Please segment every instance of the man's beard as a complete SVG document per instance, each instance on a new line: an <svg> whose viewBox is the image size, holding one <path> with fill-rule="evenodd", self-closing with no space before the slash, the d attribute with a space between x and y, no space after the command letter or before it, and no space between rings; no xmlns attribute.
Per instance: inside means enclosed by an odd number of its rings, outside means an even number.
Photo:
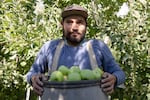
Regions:
<svg viewBox="0 0 150 100"><path fill-rule="evenodd" d="M77 33L82 37L78 38L71 36L72 34L71 33L67 33L66 36L63 36L67 41L68 42L72 44L77 45L81 43L84 39L85 38L85 34L83 34Z"/></svg>

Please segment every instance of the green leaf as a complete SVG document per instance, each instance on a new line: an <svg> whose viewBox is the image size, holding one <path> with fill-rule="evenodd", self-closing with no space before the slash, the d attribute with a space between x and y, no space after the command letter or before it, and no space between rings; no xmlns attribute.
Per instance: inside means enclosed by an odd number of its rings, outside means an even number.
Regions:
<svg viewBox="0 0 150 100"><path fill-rule="evenodd" d="M24 62L19 63L22 65L20 66L25 66L27 63L23 61Z"/></svg>

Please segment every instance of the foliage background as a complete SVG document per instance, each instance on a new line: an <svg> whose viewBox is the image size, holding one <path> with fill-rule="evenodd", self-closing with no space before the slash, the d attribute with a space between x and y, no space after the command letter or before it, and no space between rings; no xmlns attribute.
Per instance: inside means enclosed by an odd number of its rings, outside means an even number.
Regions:
<svg viewBox="0 0 150 100"><path fill-rule="evenodd" d="M45 41L62 37L60 22L61 18L60 17L61 9L67 5L75 3L79 4L88 9L89 13L88 26L87 38L95 38L100 39L105 41L107 36L108 40L107 43L111 50L117 61L126 73L126 78L125 89L116 89L116 92L112 96L112 100L146 100L150 99L150 41L150 0L43 0L44 6L40 13L35 12L36 4L37 0L0 0L0 92L0 100L25 100L25 96L27 87L27 84L24 78L32 63L39 49ZM129 9L129 13L125 16L121 17L117 17L115 13L116 13L124 2L128 3ZM39 0L37 1L43 1Z"/></svg>

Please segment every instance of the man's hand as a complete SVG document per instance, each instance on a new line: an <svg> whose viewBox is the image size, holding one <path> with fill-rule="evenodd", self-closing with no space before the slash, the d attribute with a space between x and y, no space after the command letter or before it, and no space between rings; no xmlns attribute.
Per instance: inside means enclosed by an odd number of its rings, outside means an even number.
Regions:
<svg viewBox="0 0 150 100"><path fill-rule="evenodd" d="M108 94L110 94L114 92L114 88L116 81L116 76L113 75L109 73L105 72L102 77L101 83L101 87L104 92Z"/></svg>
<svg viewBox="0 0 150 100"><path fill-rule="evenodd" d="M37 75L33 75L31 79L32 83L33 90L36 94L41 95L43 94L43 82L41 81L47 80L47 77L43 74L35 74Z"/></svg>

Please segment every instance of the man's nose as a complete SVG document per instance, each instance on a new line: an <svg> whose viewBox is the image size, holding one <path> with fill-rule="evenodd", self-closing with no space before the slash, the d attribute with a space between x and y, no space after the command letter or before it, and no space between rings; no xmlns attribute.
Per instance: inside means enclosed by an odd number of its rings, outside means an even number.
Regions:
<svg viewBox="0 0 150 100"><path fill-rule="evenodd" d="M78 30L78 24L74 23L72 25L72 29L73 31Z"/></svg>

